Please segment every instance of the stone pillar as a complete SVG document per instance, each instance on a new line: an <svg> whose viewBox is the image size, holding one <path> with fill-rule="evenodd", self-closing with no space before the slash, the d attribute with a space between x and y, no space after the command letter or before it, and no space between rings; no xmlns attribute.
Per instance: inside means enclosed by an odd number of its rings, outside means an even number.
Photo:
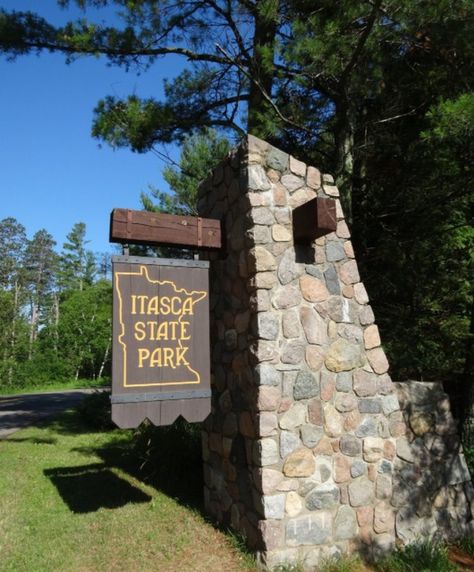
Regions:
<svg viewBox="0 0 474 572"><path fill-rule="evenodd" d="M212 412L205 425L203 444L206 510L218 521L243 533L249 544L269 567L286 562L312 566L325 556L357 550L369 553L391 549L395 541L395 508L392 502L394 462L397 457L397 440L405 436L406 425L392 381L365 287L361 282L348 229L332 177L324 174L250 135L199 188L199 215L223 220L226 241L225 252L211 256L211 336L213 384ZM338 224L336 232L323 236L307 249L293 243L292 210L315 197L336 199Z"/></svg>

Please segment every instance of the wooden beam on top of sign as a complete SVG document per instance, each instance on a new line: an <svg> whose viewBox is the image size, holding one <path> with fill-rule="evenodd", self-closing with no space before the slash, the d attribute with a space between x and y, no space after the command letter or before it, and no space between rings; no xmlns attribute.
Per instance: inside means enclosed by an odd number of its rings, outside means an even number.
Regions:
<svg viewBox="0 0 474 572"><path fill-rule="evenodd" d="M183 216L132 210L128 209L114 209L111 214L110 229L110 242L137 244L164 245L176 245L193 248L214 249L220 249L222 245L221 234L221 224L219 220L190 216Z"/></svg>
<svg viewBox="0 0 474 572"><path fill-rule="evenodd" d="M336 204L334 199L322 198L315 198L297 207L293 211L293 231L295 244L307 244L320 237L335 231L337 227Z"/></svg>

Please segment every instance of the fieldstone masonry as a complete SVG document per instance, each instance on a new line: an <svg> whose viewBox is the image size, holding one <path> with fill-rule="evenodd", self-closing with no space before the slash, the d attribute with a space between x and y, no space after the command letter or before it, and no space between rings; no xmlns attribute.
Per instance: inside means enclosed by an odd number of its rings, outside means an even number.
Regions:
<svg viewBox="0 0 474 572"><path fill-rule="evenodd" d="M447 398L425 384L393 385L366 289L361 281L334 179L250 135L199 187L199 215L223 220L226 245L224 254L211 255L211 336L213 383L212 412L205 425L203 444L206 510L218 521L243 533L268 568L284 562L299 562L310 568L325 556L359 550L369 554L392 549L397 538L405 542L442 528L460 532L472 518L472 487L449 414ZM338 228L306 248L293 243L292 210L316 196L336 199ZM449 453L451 462L447 474L438 459Z"/></svg>

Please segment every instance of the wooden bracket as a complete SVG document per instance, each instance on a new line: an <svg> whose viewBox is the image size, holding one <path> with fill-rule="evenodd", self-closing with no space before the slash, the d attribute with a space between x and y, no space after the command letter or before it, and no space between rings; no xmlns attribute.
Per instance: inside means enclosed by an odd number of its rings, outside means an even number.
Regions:
<svg viewBox="0 0 474 572"><path fill-rule="evenodd" d="M295 244L309 244L317 238L335 231L337 227L336 204L334 199L324 198L314 198L293 210L293 231Z"/></svg>
<svg viewBox="0 0 474 572"><path fill-rule="evenodd" d="M206 249L218 249L222 248L221 225L220 220L189 216L183 216L124 209L114 209L111 214L110 227L110 242L157 245L176 245L184 247Z"/></svg>

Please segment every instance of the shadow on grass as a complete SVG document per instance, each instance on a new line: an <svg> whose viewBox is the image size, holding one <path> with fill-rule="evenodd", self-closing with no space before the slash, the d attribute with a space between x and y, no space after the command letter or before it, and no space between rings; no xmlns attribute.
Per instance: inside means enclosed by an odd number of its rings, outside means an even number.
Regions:
<svg viewBox="0 0 474 572"><path fill-rule="evenodd" d="M203 477L200 430L200 424L191 425L180 418L170 427L156 427L145 424L135 430L116 430L100 431L108 437L107 442L96 446L77 447L72 450L87 455L99 457L103 462L103 467L109 469L117 468L172 498L181 504L203 513ZM61 435L71 436L99 432L96 425L92 426L78 411L68 411L53 421L49 421L48 426L51 430Z"/></svg>
<svg viewBox="0 0 474 572"><path fill-rule="evenodd" d="M105 446L99 447L76 448L77 453L97 455L106 466L118 468L139 480L151 486L188 507L202 512L203 498L203 482L201 449L200 442L188 436L189 440L186 443L186 434L183 434L182 427L179 423L169 427L142 427L126 436L122 434Z"/></svg>
<svg viewBox="0 0 474 572"><path fill-rule="evenodd" d="M56 487L62 499L74 513L85 513L94 512L102 508L114 509L122 507L130 503L143 503L151 501L151 497L115 474L104 464L100 463L67 468L46 469L44 473Z"/></svg>
<svg viewBox="0 0 474 572"><path fill-rule="evenodd" d="M23 438L8 437L10 438L3 440L2 443L10 444L28 442L26 443L39 444L48 444L53 445L57 443L57 438L41 438L37 437Z"/></svg>

